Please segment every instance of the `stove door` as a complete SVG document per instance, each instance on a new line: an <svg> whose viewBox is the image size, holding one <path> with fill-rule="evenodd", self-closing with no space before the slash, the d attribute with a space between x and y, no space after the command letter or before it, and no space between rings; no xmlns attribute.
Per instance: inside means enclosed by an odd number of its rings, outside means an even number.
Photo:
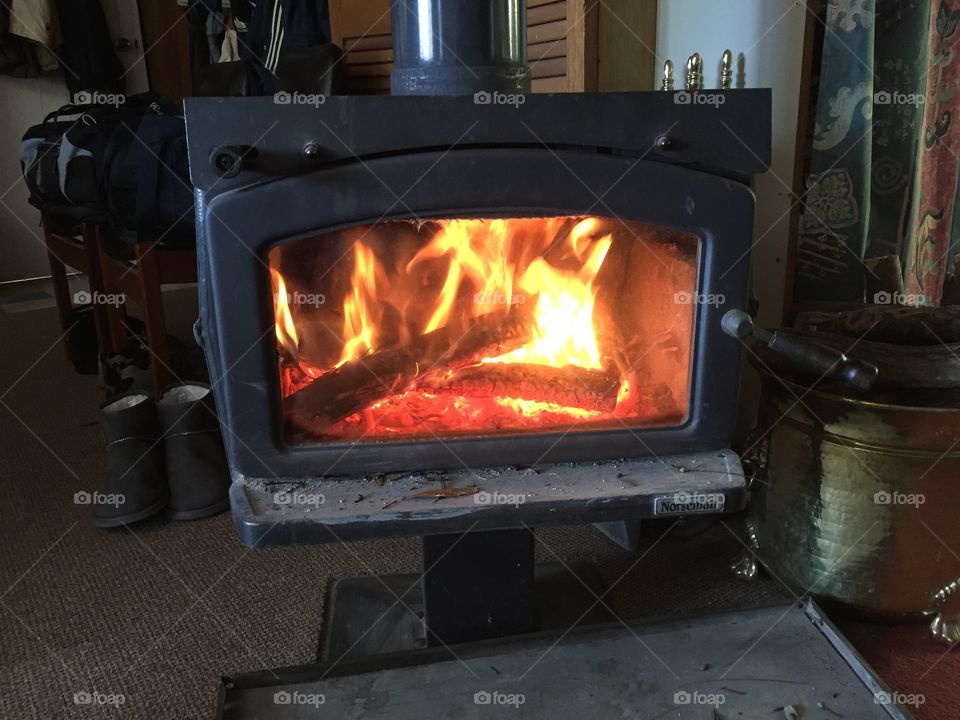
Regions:
<svg viewBox="0 0 960 720"><path fill-rule="evenodd" d="M721 334L720 317L727 308L744 307L754 202L750 190L738 183L673 166L607 155L528 149L466 149L370 159L222 193L204 209L201 253L207 280L201 297L205 342L233 466L242 476L286 477L613 458L725 448L732 433L739 360L739 343Z"/></svg>

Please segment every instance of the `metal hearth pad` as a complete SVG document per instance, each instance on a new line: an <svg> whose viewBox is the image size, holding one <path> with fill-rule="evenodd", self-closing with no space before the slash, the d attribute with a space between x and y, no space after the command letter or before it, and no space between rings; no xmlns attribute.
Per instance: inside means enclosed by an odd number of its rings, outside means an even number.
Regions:
<svg viewBox="0 0 960 720"><path fill-rule="evenodd" d="M373 657L357 662L326 663L222 678L217 717L230 720L364 717L369 720L401 720L417 718L549 718L556 720L594 718L626 718L695 720L787 717L784 708L793 707L800 718L910 719L911 715L891 700L895 698L811 601L690 619L588 628L561 635L554 632L517 639L492 641Z"/></svg>
<svg viewBox="0 0 960 720"><path fill-rule="evenodd" d="M565 463L527 468L496 468L375 475L367 477L326 478L297 482L236 477L230 493L233 516L242 541L249 546L263 547L294 544L316 544L387 537L440 534L564 524L602 523L629 520L662 519L735 513L746 507L746 483L739 457L731 449L691 454L604 462ZM429 497L430 493L447 493L441 497ZM456 489L469 494L455 495Z"/></svg>

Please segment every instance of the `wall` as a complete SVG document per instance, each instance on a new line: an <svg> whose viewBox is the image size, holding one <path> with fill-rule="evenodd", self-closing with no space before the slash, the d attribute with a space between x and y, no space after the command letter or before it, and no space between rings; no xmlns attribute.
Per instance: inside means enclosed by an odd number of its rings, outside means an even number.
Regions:
<svg viewBox="0 0 960 720"><path fill-rule="evenodd" d="M69 94L60 73L33 79L19 79L0 75L0 282L49 275L49 267L39 225L39 212L27 202L28 193L22 182L19 160L21 136L28 127L40 122L47 113L58 108L69 101ZM128 94L147 90L146 69L142 59L142 44L136 4L126 0L101 0L113 40L122 37L130 40L134 50L117 54L128 73L125 79Z"/></svg>
<svg viewBox="0 0 960 720"><path fill-rule="evenodd" d="M32 79L18 79L0 75L0 281L5 281L48 275L47 257L39 226L39 212L27 203L28 193L22 181L19 159L20 155L20 140L26 128L42 120L45 114L69 101L67 89L60 75Z"/></svg>
<svg viewBox="0 0 960 720"><path fill-rule="evenodd" d="M718 86L719 61L725 48L745 55L745 87L769 87L773 89L773 163L770 171L756 180L757 208L753 257L754 292L760 301L760 322L776 325L781 319L796 136L803 37L806 11L804 3L793 0L737 0L723 3L704 0L661 0L658 16L658 56L672 59L677 69L678 89L686 60L695 50L704 57L706 88Z"/></svg>
<svg viewBox="0 0 960 720"><path fill-rule="evenodd" d="M770 87L773 91L773 151L771 170L754 181L757 204L752 259L753 293L761 303L757 322L766 326L778 326L782 317L796 140L804 30L807 12L804 0L737 0L723 3L704 0L661 0L658 17L658 56L672 59L678 72L678 88L686 60L695 50L705 59L705 87L718 87L719 61L725 48L745 56L745 87ZM741 448L754 422L760 397L758 378L744 359L735 444Z"/></svg>

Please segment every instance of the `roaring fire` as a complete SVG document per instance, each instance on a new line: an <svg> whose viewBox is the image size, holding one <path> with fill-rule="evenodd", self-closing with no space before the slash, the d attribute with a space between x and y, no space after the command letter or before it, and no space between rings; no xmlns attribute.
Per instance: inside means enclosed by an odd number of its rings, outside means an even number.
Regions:
<svg viewBox="0 0 960 720"><path fill-rule="evenodd" d="M595 293L594 283L612 242L610 234L598 235L599 223L594 217L578 222L551 254L570 267L558 268L541 255L525 268L517 268L519 234L509 232L506 220L494 220L482 226L478 221L450 220L406 266L410 274L427 263L443 258L447 263L447 271L435 308L422 329L423 335L450 324L456 309L466 307L466 317L474 317L528 302L535 302L532 338L528 343L502 355L482 358L483 363L519 363L559 367L571 365L587 369L602 369L593 323ZM343 353L337 365L356 359L373 350L377 336L376 309L383 301L378 293L390 298L393 292L371 249L358 241L354 247L353 290L344 302ZM474 291L472 306L464 303L465 289Z"/></svg>
<svg viewBox="0 0 960 720"><path fill-rule="evenodd" d="M292 275L271 258L271 280L275 296L276 336L280 354L285 413L292 426L320 437L361 437L371 430L378 436L422 433L428 426L448 430L520 429L675 412L665 409L674 391L641 389L616 329L618 308L608 299L598 320L598 293L610 280L599 280L615 240L610 223L595 216L477 220L457 219L399 226L388 242L376 234L351 238L349 273L332 286L341 300L310 315L299 306L292 308L287 287ZM614 267L611 277L625 277L625 269ZM301 276L299 288L315 289Z"/></svg>

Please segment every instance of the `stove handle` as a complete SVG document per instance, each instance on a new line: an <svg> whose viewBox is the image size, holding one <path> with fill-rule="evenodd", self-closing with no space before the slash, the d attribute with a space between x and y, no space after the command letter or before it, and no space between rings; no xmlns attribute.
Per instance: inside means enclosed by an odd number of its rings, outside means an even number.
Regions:
<svg viewBox="0 0 960 720"><path fill-rule="evenodd" d="M878 376L878 368L872 364L864 361L849 358L842 352L819 344L784 330L771 331L756 326L750 316L742 310L730 310L722 317L722 326L725 333L742 341L751 338L762 342L800 368L820 375L822 379L830 379L838 381L850 388L859 391L869 391L873 386Z"/></svg>

